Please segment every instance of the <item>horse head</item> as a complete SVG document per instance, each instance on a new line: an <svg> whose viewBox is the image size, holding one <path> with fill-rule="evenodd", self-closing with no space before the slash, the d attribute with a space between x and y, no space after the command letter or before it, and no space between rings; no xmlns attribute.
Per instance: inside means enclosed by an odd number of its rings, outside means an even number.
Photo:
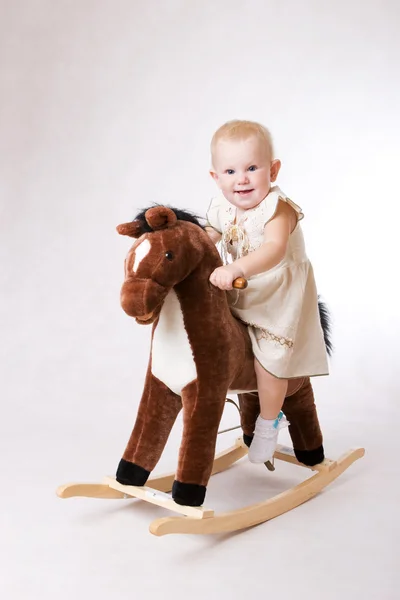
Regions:
<svg viewBox="0 0 400 600"><path fill-rule="evenodd" d="M163 206L155 206L139 214L134 221L117 226L118 233L137 239L130 249L125 260L125 277L121 292L121 306L128 315L134 317L139 324L152 324L160 313L164 300L171 289L190 275L204 259L206 255L211 258L209 272L218 265L219 255L197 218L187 212L173 209Z"/></svg>

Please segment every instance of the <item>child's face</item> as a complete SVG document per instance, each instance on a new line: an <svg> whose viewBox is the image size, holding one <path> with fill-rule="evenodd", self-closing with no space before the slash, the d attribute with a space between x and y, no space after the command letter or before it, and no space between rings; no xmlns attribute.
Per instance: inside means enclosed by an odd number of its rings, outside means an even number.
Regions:
<svg viewBox="0 0 400 600"><path fill-rule="evenodd" d="M223 140L219 141L214 151L212 176L221 190L225 198L232 204L242 210L247 210L255 207L266 197L269 192L272 183L276 180L280 167L280 160L271 161L268 150L255 136L244 140Z"/></svg>

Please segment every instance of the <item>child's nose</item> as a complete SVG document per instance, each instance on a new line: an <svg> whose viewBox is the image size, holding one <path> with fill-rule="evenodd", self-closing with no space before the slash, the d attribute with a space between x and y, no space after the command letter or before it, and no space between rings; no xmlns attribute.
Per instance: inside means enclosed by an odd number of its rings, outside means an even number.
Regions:
<svg viewBox="0 0 400 600"><path fill-rule="evenodd" d="M242 173L244 174L239 174L238 183L240 185L244 185L248 183L249 181L249 179L247 173Z"/></svg>

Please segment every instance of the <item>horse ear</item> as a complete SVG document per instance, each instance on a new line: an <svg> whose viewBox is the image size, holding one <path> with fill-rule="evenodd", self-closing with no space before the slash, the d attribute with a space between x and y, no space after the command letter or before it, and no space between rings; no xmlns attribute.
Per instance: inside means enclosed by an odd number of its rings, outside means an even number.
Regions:
<svg viewBox="0 0 400 600"><path fill-rule="evenodd" d="M146 220L149 225L153 230L157 230L169 228L174 226L177 220L175 213L167 207L163 206L159 206L150 209L146 211L145 216Z"/></svg>
<svg viewBox="0 0 400 600"><path fill-rule="evenodd" d="M118 225L116 229L119 234L124 235L135 238L139 238L143 233L142 229L142 225L138 220Z"/></svg>

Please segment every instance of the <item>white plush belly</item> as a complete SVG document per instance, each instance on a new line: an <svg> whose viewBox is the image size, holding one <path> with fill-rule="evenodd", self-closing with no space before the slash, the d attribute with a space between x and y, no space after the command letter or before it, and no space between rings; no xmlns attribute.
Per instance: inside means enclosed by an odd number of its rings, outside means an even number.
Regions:
<svg viewBox="0 0 400 600"><path fill-rule="evenodd" d="M152 348L152 374L176 394L181 395L182 389L188 384L197 378L196 368L188 337L184 325L182 310L176 293L172 290L167 296L161 311L157 326L154 332Z"/></svg>

